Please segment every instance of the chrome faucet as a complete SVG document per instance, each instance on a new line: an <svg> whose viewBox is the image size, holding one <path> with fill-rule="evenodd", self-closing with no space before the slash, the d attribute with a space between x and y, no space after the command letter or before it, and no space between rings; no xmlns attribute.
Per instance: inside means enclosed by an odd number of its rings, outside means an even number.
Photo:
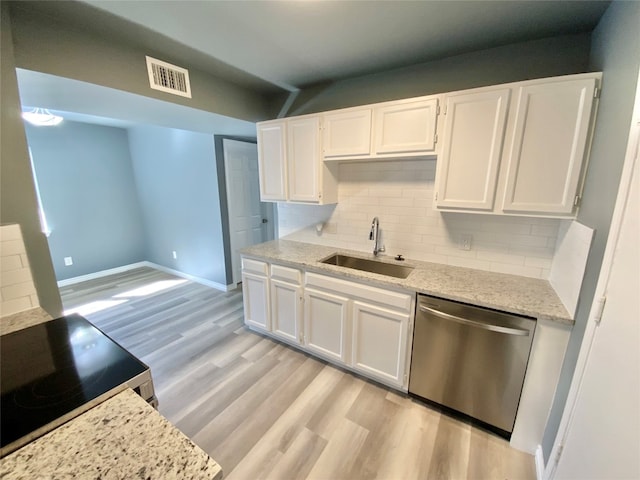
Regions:
<svg viewBox="0 0 640 480"><path fill-rule="evenodd" d="M380 252L386 251L384 245L380 245L379 234L379 220L377 216L373 218L370 232L369 239L374 241L374 246L373 253L376 257Z"/></svg>

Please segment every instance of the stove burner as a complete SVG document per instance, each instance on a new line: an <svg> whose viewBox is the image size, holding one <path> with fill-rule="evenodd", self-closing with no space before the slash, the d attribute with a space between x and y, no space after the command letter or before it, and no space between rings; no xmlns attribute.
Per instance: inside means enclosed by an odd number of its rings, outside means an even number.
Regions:
<svg viewBox="0 0 640 480"><path fill-rule="evenodd" d="M104 378L105 368L97 374L81 380L78 376L73 366L68 366L47 377L37 380L31 384L26 388L20 389L14 392L13 399L17 406L27 409L44 409L71 401L77 397L84 399L88 392Z"/></svg>

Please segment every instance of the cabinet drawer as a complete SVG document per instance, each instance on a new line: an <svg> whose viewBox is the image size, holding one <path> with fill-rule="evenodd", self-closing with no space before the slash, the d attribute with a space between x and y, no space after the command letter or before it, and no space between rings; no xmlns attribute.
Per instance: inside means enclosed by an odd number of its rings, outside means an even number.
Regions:
<svg viewBox="0 0 640 480"><path fill-rule="evenodd" d="M414 295L392 291L367 285L318 274L312 273L306 273L305 278L305 285L332 291L339 292L344 295L356 297L387 306L405 312L410 312L413 296Z"/></svg>
<svg viewBox="0 0 640 480"><path fill-rule="evenodd" d="M251 272L263 275L268 275L268 264L262 261L246 258L242 258L242 270L245 272Z"/></svg>
<svg viewBox="0 0 640 480"><path fill-rule="evenodd" d="M276 265L271 265L271 278L296 284L300 284L302 280L302 272L298 269Z"/></svg>

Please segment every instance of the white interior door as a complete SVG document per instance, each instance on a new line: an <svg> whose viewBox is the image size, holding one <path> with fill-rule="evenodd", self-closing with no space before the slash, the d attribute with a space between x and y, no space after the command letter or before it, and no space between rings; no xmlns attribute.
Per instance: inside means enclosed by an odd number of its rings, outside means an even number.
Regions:
<svg viewBox="0 0 640 480"><path fill-rule="evenodd" d="M233 276L233 285L241 281L241 262L238 250L273 238L273 226L272 205L266 204L260 201L257 149L256 144L228 139L223 139L223 145L226 177L227 197L229 220L231 256Z"/></svg>

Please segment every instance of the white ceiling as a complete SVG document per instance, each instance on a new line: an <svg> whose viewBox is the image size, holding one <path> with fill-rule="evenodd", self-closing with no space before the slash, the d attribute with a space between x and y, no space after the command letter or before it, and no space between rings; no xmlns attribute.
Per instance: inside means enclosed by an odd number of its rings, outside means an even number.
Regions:
<svg viewBox="0 0 640 480"><path fill-rule="evenodd" d="M282 88L293 91L311 84L382 71L500 45L558 35L592 31L608 5L609 1L528 0L510 1L432 1L324 1L320 0L294 1L194 1L150 0L144 1L82 0L88 4L159 33L196 51Z"/></svg>

